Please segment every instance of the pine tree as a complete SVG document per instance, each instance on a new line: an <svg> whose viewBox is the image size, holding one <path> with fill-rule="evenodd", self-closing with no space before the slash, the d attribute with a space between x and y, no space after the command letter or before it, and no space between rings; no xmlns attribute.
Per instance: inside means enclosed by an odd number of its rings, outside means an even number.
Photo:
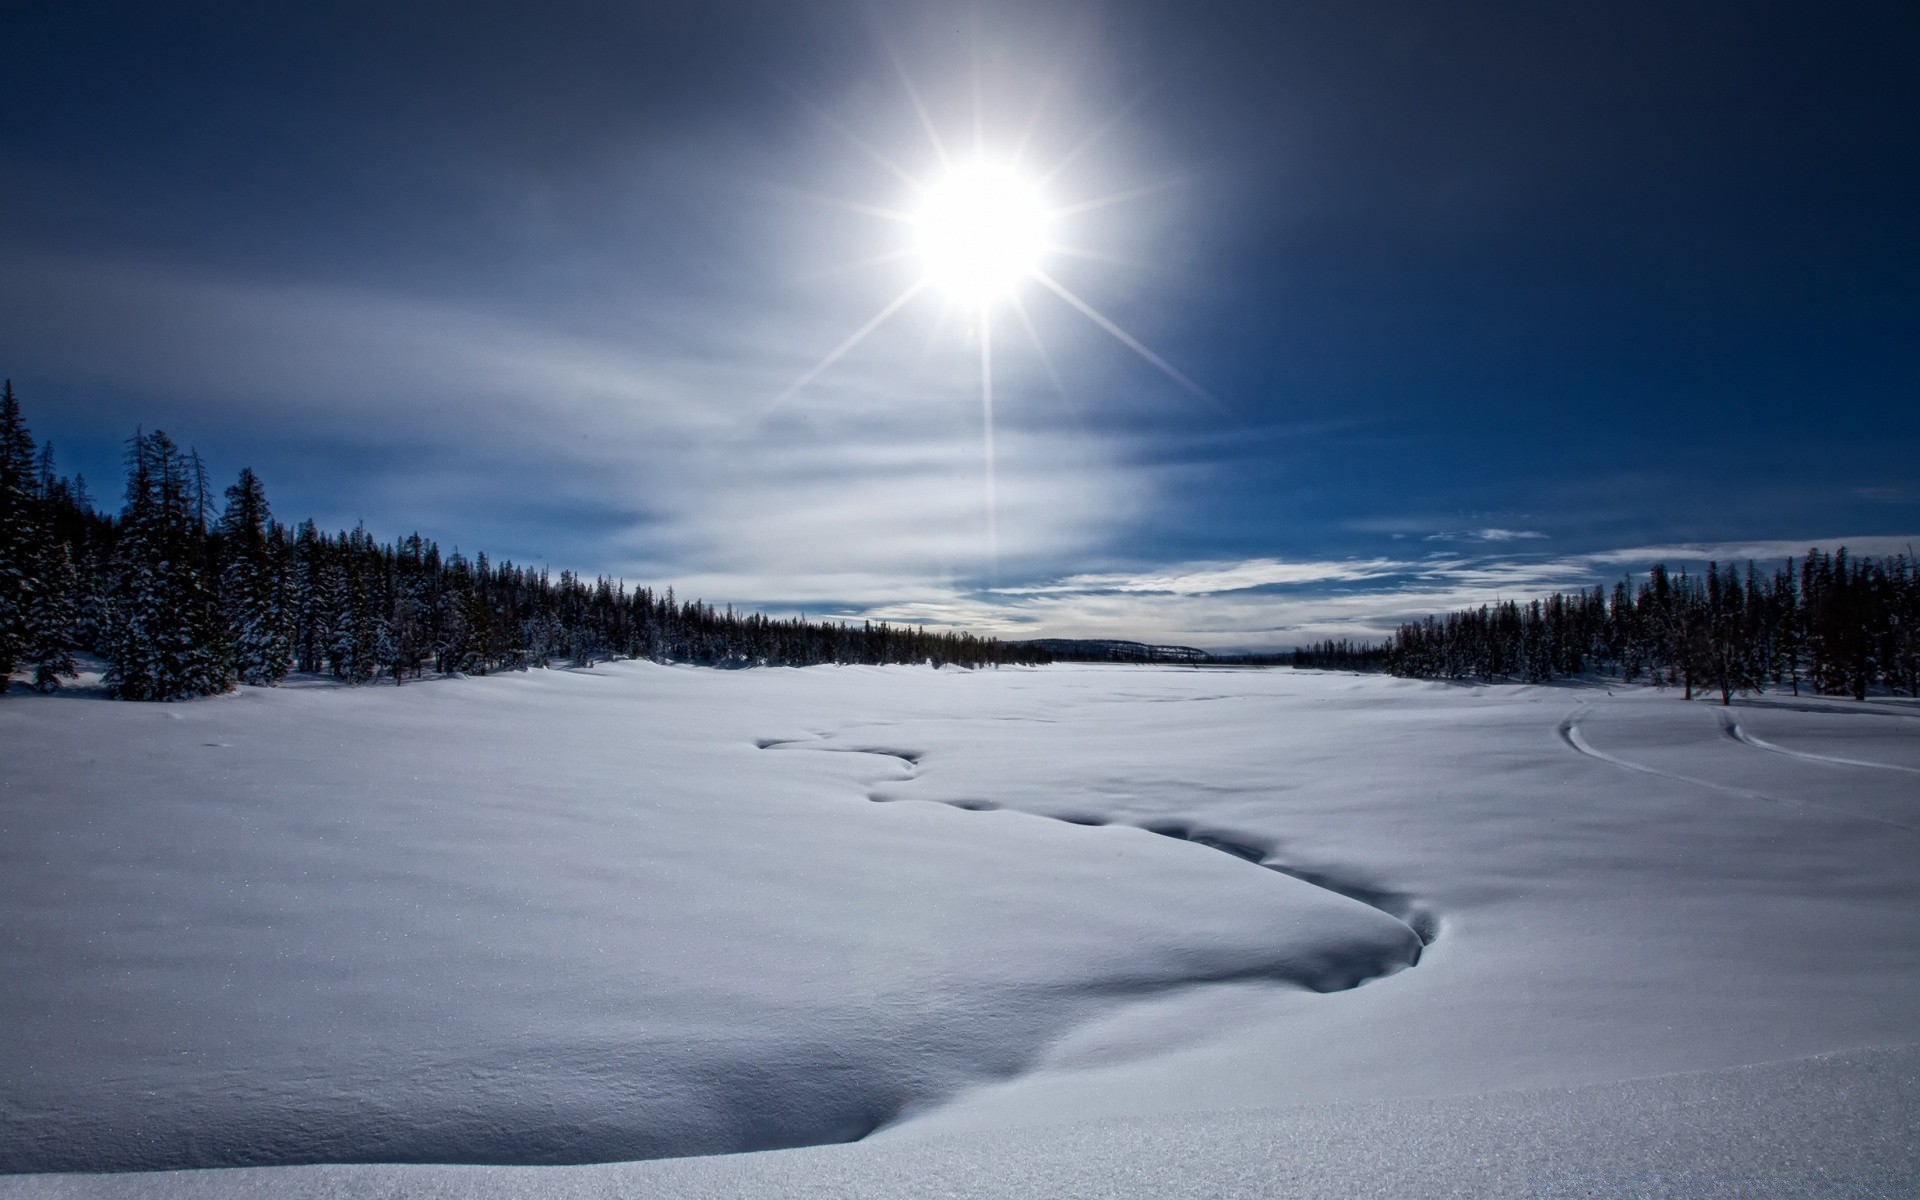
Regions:
<svg viewBox="0 0 1920 1200"><path fill-rule="evenodd" d="M1722 572L1715 563L1709 563L1706 574L1701 619L1702 652L1700 656L1702 673L1720 692L1723 706L1729 705L1733 693L1759 689L1762 685L1760 661L1756 659L1755 627L1749 616L1746 592L1734 567L1730 564Z"/></svg>
<svg viewBox="0 0 1920 1200"><path fill-rule="evenodd" d="M289 611L293 612L295 664L298 670L316 674L321 670L325 651L324 622L321 612L320 579L324 545L311 518L299 523L292 547L292 568L288 571Z"/></svg>
<svg viewBox="0 0 1920 1200"><path fill-rule="evenodd" d="M40 448L33 487L38 532L31 549L33 585L25 622L25 659L34 669L34 687L45 694L58 689L61 680L78 675L74 652L80 632L80 576L74 559L73 542L85 543L87 529L84 479L69 483L56 473L54 447L49 442Z"/></svg>
<svg viewBox="0 0 1920 1200"><path fill-rule="evenodd" d="M262 483L250 468L241 470L237 482L226 490L227 503L218 526L222 556L221 597L226 633L233 650L235 670L241 682L259 686L274 686L288 674L292 664L292 646L272 541L275 529Z"/></svg>
<svg viewBox="0 0 1920 1200"><path fill-rule="evenodd" d="M76 624L79 578L66 544L49 542L43 546L35 589L27 612L25 658L34 667L34 687L45 694L57 690L61 679L74 677L78 671L73 652L73 637Z"/></svg>
<svg viewBox="0 0 1920 1200"><path fill-rule="evenodd" d="M117 579L111 597L107 685L116 697L134 700L168 700L227 691L233 684L231 654L215 595L204 574L204 517L192 461L161 431L136 435L130 445L128 490L116 554Z"/></svg>
<svg viewBox="0 0 1920 1200"><path fill-rule="evenodd" d="M35 573L43 556L40 545L44 537L35 496L36 467L34 443L24 423L10 379L0 389L0 695L8 689L8 679L21 662L28 644L27 617L37 582Z"/></svg>
<svg viewBox="0 0 1920 1200"><path fill-rule="evenodd" d="M353 636L350 590L344 558L344 548L327 538L321 544L324 555L318 566L313 583L313 612L316 628L316 642L320 648L327 670L337 678L346 678L351 667Z"/></svg>
<svg viewBox="0 0 1920 1200"><path fill-rule="evenodd" d="M1803 637L1803 617L1794 561L1790 556L1783 569L1776 572L1771 589L1773 617L1775 624L1774 642L1776 656L1773 668L1776 683L1782 673L1787 676L1793 695L1798 696L1801 677L1801 660Z"/></svg>

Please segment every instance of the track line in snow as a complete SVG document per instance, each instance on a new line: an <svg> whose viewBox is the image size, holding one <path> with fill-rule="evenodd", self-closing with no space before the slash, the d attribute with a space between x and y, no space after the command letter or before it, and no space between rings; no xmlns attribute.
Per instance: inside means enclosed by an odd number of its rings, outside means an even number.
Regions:
<svg viewBox="0 0 1920 1200"><path fill-rule="evenodd" d="M1619 757L1594 748L1585 738L1578 723L1590 710L1590 706L1584 706L1570 714L1559 723L1557 731L1562 740L1581 754L1625 769L1702 787L1743 798L1781 805L1806 807L1905 830L1920 835L1920 827L1794 797L1782 797L1661 769Z"/></svg>
<svg viewBox="0 0 1920 1200"><path fill-rule="evenodd" d="M1741 727L1730 714L1722 710L1717 713L1723 729L1730 738L1751 747L1813 762L1887 770L1920 775L1920 769L1901 765L1818 754L1790 749L1756 737Z"/></svg>
<svg viewBox="0 0 1920 1200"><path fill-rule="evenodd" d="M1734 699L1733 707L1761 710L1777 710L1852 716L1880 716L1908 722L1920 722L1920 711L1904 711L1880 706L1873 702L1852 701L1826 702L1817 699L1797 697L1772 697L1754 696Z"/></svg>

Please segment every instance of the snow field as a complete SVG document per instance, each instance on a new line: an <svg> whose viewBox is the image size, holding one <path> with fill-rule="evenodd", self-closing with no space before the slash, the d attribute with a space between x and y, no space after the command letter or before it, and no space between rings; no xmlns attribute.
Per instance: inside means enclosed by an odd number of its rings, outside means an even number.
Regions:
<svg viewBox="0 0 1920 1200"><path fill-rule="evenodd" d="M183 705L140 706L59 695L0 706L7 769L0 797L0 1023L20 1034L0 1044L0 1167L46 1171L315 1162L584 1162L794 1146L871 1136L860 1146L604 1175L487 1176L517 1195L530 1177L585 1194L615 1178L686 1195L847 1177L847 1194L885 1194L886 1163L1037 1155L1049 1136L1116 1154L1109 1124L1249 1141L1242 1155L1271 1163L1288 1128L1333 1194L1357 1194L1316 1114L1367 1104L1475 1152L1475 1118L1529 1088L1540 1111L1585 1112L1576 1096L1636 1096L1634 1079L1709 1070L1729 1130L1788 1119L1847 1127L1831 1110L1867 1094L1807 1086L1797 1100L1738 1082L1752 1065L1920 1038L1920 709L1772 696L1725 712L1666 693L1577 687L1479 688L1302 672L1076 667L970 672L855 667L738 672L617 664L392 689L284 688ZM1835 1158L1885 1173L1884 1123L1912 1122L1913 1077L1867 1056L1877 1117ZM389 1185L372 1169L335 1176L346 1193ZM1853 1067L1765 1067L1792 1081Z"/></svg>
<svg viewBox="0 0 1920 1200"><path fill-rule="evenodd" d="M767 677L634 666L398 689L257 691L190 705L144 706L73 700L7 709L8 737L27 748L4 793L5 1026L19 1033L0 1052L7 1092L0 1162L11 1170L141 1168L331 1161L573 1162L755 1149L850 1139L969 1086L1019 1073L1058 1034L1114 1006L1205 983L1259 980L1326 991L1400 968L1418 956L1418 939L1400 922L1336 894L1164 837L931 805L877 806L863 792L904 773L899 758L757 748L794 716L738 701ZM773 697L801 700L839 680L812 672ZM850 673L856 698L890 677Z"/></svg>

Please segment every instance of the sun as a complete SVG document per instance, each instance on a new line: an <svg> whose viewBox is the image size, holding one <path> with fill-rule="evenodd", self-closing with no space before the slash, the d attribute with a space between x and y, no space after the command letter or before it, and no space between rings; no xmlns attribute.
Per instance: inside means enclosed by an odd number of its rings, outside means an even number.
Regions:
<svg viewBox="0 0 1920 1200"><path fill-rule="evenodd" d="M927 188L913 220L916 253L920 256L925 280L966 305L985 305L1009 295L1017 285L1035 275L1049 246L1050 214L1039 187L1011 166L984 160L952 167L941 180Z"/></svg>
<svg viewBox="0 0 1920 1200"><path fill-rule="evenodd" d="M1008 157L996 158L985 141L976 97L974 158L955 158L902 67L901 81L943 173L932 180L911 171L822 112L823 121L912 190L913 203L904 209L821 196L813 197L851 212L888 221L909 234L909 240L877 255L835 267L827 275L918 259L918 276L772 400L761 419L794 397L924 293L943 293L942 325L953 308L964 309L969 341L978 347L988 563L998 564L994 432L996 338L1009 324L998 310L1004 309L1026 333L1057 390L1067 394L1022 291L1030 281L1037 295L1050 295L1106 333L1185 390L1218 406L1219 400L1050 273L1054 257L1125 263L1057 236L1057 226L1088 212L1135 200L1179 184L1177 180L1137 187L1057 206L1047 186L1119 121L1118 113L1037 176L1019 167L1034 131L1031 122Z"/></svg>

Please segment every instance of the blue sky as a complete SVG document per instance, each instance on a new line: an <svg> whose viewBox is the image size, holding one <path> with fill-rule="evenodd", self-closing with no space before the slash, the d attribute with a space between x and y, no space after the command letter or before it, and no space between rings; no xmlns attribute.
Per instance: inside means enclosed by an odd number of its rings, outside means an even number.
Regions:
<svg viewBox="0 0 1920 1200"><path fill-rule="evenodd" d="M1008 635L1116 635L1245 648L1379 628L1415 612L1605 579L1644 565L1848 544L1883 553L1920 539L1920 20L1910 5L415 4L45 6L11 19L0 141L0 371L14 378L35 431L116 504L119 445L138 423L199 447L222 475L253 465L281 516L401 534L773 610L950 622ZM977 323L927 292L795 393L789 388L916 277L915 260L847 267L903 245L901 225L856 209L915 203L887 162L922 180L940 173L909 84L952 153L1024 154L1056 205L1140 194L1061 219L1048 273L1200 386L1195 395L1037 284L1019 292L1046 360L1010 305L993 310L995 495L988 517Z"/></svg>

